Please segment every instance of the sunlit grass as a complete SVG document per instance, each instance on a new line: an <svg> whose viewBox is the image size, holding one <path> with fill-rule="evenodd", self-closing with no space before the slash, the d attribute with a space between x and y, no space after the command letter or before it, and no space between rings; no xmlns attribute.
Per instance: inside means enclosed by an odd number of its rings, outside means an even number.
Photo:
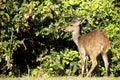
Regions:
<svg viewBox="0 0 120 80"><path fill-rule="evenodd" d="M72 76L65 76L63 77L45 77L47 78L43 77L36 77L38 78L34 77L25 77L19 78L21 77L17 78L7 78L3 77L5 78L0 78L0 80L120 80L120 77L116 78L112 77L93 77L85 78Z"/></svg>

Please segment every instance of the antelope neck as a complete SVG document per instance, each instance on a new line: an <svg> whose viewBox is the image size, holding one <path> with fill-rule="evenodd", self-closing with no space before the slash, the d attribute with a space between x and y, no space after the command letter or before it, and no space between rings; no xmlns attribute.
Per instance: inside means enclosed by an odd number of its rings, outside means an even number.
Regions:
<svg viewBox="0 0 120 80"><path fill-rule="evenodd" d="M79 29L77 30L79 31L76 31L72 32L72 36L73 40L78 47L78 40L80 36Z"/></svg>

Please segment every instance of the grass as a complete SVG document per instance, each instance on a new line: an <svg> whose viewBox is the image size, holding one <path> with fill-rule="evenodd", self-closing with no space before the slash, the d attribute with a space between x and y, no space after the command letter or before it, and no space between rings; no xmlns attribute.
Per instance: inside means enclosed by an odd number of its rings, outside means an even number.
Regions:
<svg viewBox="0 0 120 80"><path fill-rule="evenodd" d="M0 80L120 80L120 77L114 78L116 77L97 77L85 78L72 76L65 76L63 77L49 77L45 78L41 77L37 78L33 77L29 77L15 78L0 78Z"/></svg>

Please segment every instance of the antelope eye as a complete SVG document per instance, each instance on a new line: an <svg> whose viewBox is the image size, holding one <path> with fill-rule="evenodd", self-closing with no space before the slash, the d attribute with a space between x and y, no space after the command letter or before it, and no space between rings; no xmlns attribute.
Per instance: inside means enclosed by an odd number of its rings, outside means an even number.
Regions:
<svg viewBox="0 0 120 80"><path fill-rule="evenodd" d="M72 27L74 25L69 25Z"/></svg>

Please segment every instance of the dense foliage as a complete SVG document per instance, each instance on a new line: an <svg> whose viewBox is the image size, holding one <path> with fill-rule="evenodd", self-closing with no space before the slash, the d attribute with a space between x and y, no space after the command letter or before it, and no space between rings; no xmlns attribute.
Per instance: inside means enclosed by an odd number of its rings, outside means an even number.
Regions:
<svg viewBox="0 0 120 80"><path fill-rule="evenodd" d="M81 34L85 34L90 31L94 29L100 29L104 31L106 33L110 40L110 48L108 54L110 66L109 67L109 75L112 76L120 76L119 71L120 73L120 6L120 2L117 0L0 0L0 75L17 76L27 75L36 76L50 76L50 75L54 76L73 75L77 75L80 73L81 69L81 63L79 54L76 46L73 42L71 38L71 34L70 33L66 33L63 31L64 29L75 15L79 17L79 18L84 17L86 18L86 23L83 24L81 30ZM100 55L98 58L98 64L99 64L95 70L92 75L95 76L103 76L105 72L105 69ZM87 64L88 68L89 69L91 65L91 61L87 60Z"/></svg>

